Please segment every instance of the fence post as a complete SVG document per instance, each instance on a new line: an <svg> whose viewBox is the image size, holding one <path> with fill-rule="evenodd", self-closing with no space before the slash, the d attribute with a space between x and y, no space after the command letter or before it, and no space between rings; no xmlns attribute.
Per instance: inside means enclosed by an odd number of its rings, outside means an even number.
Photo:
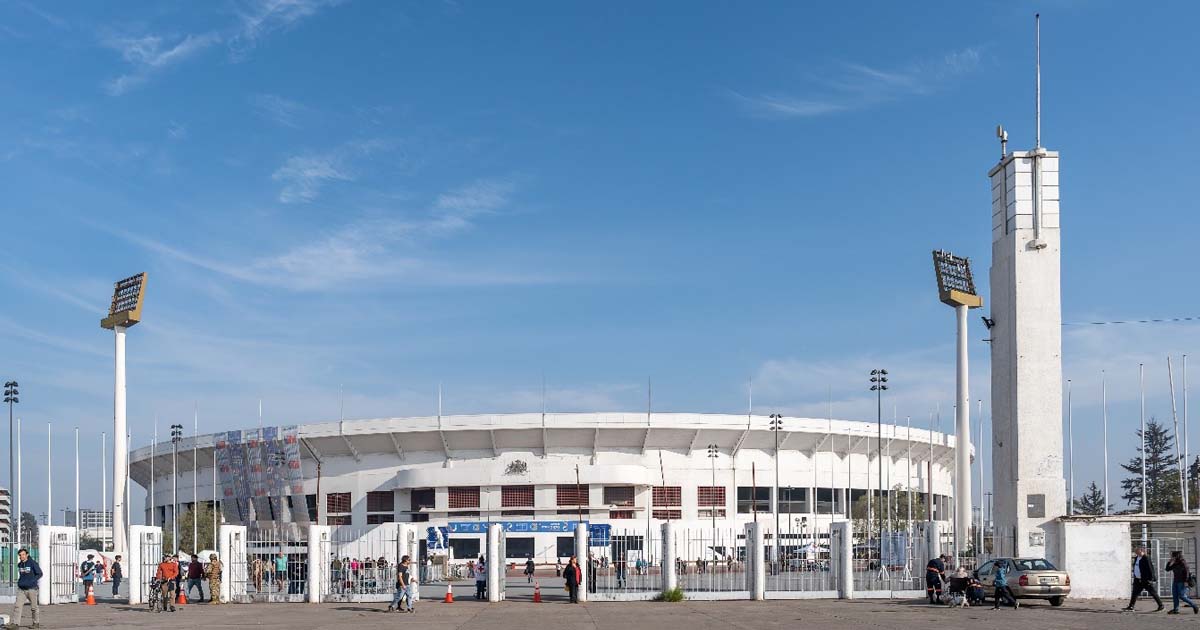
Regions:
<svg viewBox="0 0 1200 630"><path fill-rule="evenodd" d="M840 599L850 599L854 598L852 538L852 526L850 521L831 523L831 543L830 547L831 561L835 572L836 588Z"/></svg>
<svg viewBox="0 0 1200 630"><path fill-rule="evenodd" d="M331 526L326 526L311 524L308 527L308 573L307 580L308 602L317 604L321 603L323 585L329 583L325 573L330 570L329 549L329 543L331 536Z"/></svg>
<svg viewBox="0 0 1200 630"><path fill-rule="evenodd" d="M578 522L574 533L576 554L579 562L581 578L578 590L578 602L587 602L591 576L591 560L589 556L589 525L584 522Z"/></svg>
<svg viewBox="0 0 1200 630"><path fill-rule="evenodd" d="M760 524L751 522L745 525L746 555L747 560L746 573L747 586L751 600L762 601L765 597L766 576L765 555L765 540L763 528Z"/></svg>
<svg viewBox="0 0 1200 630"><path fill-rule="evenodd" d="M221 524L218 529L218 553L222 563L221 580L221 592L217 594L222 602L230 603L243 597L246 593L246 585L248 581L248 564L246 553L247 528L243 526Z"/></svg>
<svg viewBox="0 0 1200 630"><path fill-rule="evenodd" d="M146 591L153 574L147 574L148 569L147 565L156 566L161 559L161 528L152 526L135 525L129 527L129 547L126 553L124 566L129 590L129 605L146 604L148 594ZM144 557L144 547L146 542L150 543L151 550L157 546L159 553L159 557Z"/></svg>
<svg viewBox="0 0 1200 630"><path fill-rule="evenodd" d="M662 588L664 593L674 590L678 587L678 580L676 559L674 551L675 545L675 524L669 521L662 524L662 551L661 556Z"/></svg>

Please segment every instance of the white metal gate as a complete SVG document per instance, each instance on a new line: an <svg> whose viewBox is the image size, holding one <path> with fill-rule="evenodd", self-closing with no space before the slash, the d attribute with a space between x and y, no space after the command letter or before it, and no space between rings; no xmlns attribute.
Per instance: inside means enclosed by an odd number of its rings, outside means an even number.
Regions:
<svg viewBox="0 0 1200 630"><path fill-rule="evenodd" d="M78 559L78 545L76 537L66 532L55 532L52 537L48 564L50 569L51 583L51 603L56 604L76 602L80 599L77 591L76 568L76 563Z"/></svg>
<svg viewBox="0 0 1200 630"><path fill-rule="evenodd" d="M150 597L151 585L155 578L159 564L162 560L163 556L161 535L154 532L143 532L137 541L139 547L141 570L140 574L143 582L141 586L144 599L148 601Z"/></svg>
<svg viewBox="0 0 1200 630"><path fill-rule="evenodd" d="M305 602L307 590L308 564L308 544L306 531L290 524L282 524L276 527L247 528L246 553L244 558L233 557L229 559L234 569L233 574L241 583L231 585L231 600L243 602Z"/></svg>
<svg viewBox="0 0 1200 630"><path fill-rule="evenodd" d="M322 542L323 547L318 557L328 564L328 579L324 585L323 600L336 601L390 601L395 588L396 569L404 552L399 528L391 524L367 529L344 527L338 527L333 530L328 543Z"/></svg>

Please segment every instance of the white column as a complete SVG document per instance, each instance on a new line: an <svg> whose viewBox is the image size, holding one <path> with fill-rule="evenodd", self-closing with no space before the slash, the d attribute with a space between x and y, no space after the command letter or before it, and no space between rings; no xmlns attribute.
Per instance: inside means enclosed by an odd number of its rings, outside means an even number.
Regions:
<svg viewBox="0 0 1200 630"><path fill-rule="evenodd" d="M162 528L151 526L130 526L129 531L129 547L124 557L125 578L129 586L129 605L146 604L148 595L146 589L152 575L147 574L148 567L156 566L162 555Z"/></svg>
<svg viewBox="0 0 1200 630"><path fill-rule="evenodd" d="M243 526L231 525L221 525L218 532L219 547L218 551L222 562L222 583L220 596L222 601L229 602L239 601L244 597L248 576L248 560L246 552L247 528ZM312 570L310 566L310 575Z"/></svg>
<svg viewBox="0 0 1200 630"><path fill-rule="evenodd" d="M331 527L312 524L308 525L308 570L307 583L308 603L320 604L325 584L329 584L329 578L325 575L330 569L331 564L330 555L330 547Z"/></svg>
<svg viewBox="0 0 1200 630"><path fill-rule="evenodd" d="M39 581L39 604L44 605L77 602L79 598L73 586L55 593L52 589L53 585L75 585L74 571L78 561L78 530L73 527L61 526L40 526L38 530L39 565L43 567L43 576Z"/></svg>
<svg viewBox="0 0 1200 630"><path fill-rule="evenodd" d="M575 535L575 547L581 571L581 578L578 591L578 602L584 602L588 601L588 588L590 565L588 541L588 524L582 522L576 524Z"/></svg>
<svg viewBox="0 0 1200 630"><path fill-rule="evenodd" d="M831 529L831 544L830 548L831 562L836 581L836 589L841 599L854 599L852 552L852 527L850 521L832 522Z"/></svg>
<svg viewBox="0 0 1200 630"><path fill-rule="evenodd" d="M504 577L504 565L505 559L502 555L500 547L500 539L502 531L500 524L492 523L488 528L486 542L487 597L490 603L500 602L503 598L503 592L500 586L501 581Z"/></svg>
<svg viewBox="0 0 1200 630"><path fill-rule="evenodd" d="M662 524L662 546L661 561L662 587L664 592L671 591L677 588L678 582L675 549L675 526L673 522L669 521Z"/></svg>
<svg viewBox="0 0 1200 630"><path fill-rule="evenodd" d="M765 600L766 573L765 560L765 540L764 529L761 524L751 522L745 525L746 554L747 562L747 587L750 593L750 600Z"/></svg>
<svg viewBox="0 0 1200 630"><path fill-rule="evenodd" d="M117 325L114 329L115 337L115 375L114 408L113 509L113 522L112 532L114 553L126 555L128 538L126 529L125 508L127 483L126 478L127 473L126 464L128 446L127 442L126 409L125 328Z"/></svg>
<svg viewBox="0 0 1200 630"><path fill-rule="evenodd" d="M54 527L45 525L37 527L37 547L40 551L40 560L39 565L43 565L43 575L38 581L38 603L42 606L51 604L51 581L52 555L51 549L52 533Z"/></svg>
<svg viewBox="0 0 1200 630"><path fill-rule="evenodd" d="M955 513L955 564L958 563L970 537L972 490L970 460L970 408L968 378L968 307L964 305L955 305L957 323L956 440L955 454L956 458L955 493L956 508Z"/></svg>

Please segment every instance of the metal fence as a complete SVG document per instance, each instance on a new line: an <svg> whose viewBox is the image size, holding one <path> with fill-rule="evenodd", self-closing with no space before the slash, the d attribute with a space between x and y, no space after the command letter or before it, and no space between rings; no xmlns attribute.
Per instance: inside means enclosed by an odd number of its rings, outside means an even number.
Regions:
<svg viewBox="0 0 1200 630"><path fill-rule="evenodd" d="M1195 539L1160 535L1148 534L1144 541L1139 532L1134 531L1132 538L1132 548L1135 552L1138 547L1145 546L1152 565L1158 573L1156 587L1160 596L1170 598L1173 580L1173 574L1165 568L1173 551L1181 551L1190 568L1196 566L1197 559Z"/></svg>
<svg viewBox="0 0 1200 630"><path fill-rule="evenodd" d="M48 564L51 578L51 602L57 604L78 601L76 573L76 566L78 559L78 545L75 533L55 532L50 543L50 555Z"/></svg>
<svg viewBox="0 0 1200 630"><path fill-rule="evenodd" d="M836 589L833 575L829 544L830 535L828 530L816 530L810 533L798 534L785 533L778 538L768 530L766 539L772 544L764 551L767 565L766 591L783 592L806 591L831 591ZM774 547L777 539L779 546L778 558L776 557Z"/></svg>
<svg viewBox="0 0 1200 630"><path fill-rule="evenodd" d="M699 528L676 530L674 540L673 558L663 560L676 562L677 579L679 588L687 592L729 592L748 591L746 576L744 531L740 529Z"/></svg>
<svg viewBox="0 0 1200 630"><path fill-rule="evenodd" d="M140 574L144 577L145 583L142 587L144 601L148 601L152 589L151 585L155 578L159 565L163 558L163 550L161 536L153 532L143 532L134 543L139 545L141 570Z"/></svg>
<svg viewBox="0 0 1200 630"><path fill-rule="evenodd" d="M919 590L923 588L923 562L914 557L914 532L904 530L899 531L884 531L881 538L877 532L855 532L852 550L853 584L855 591L885 591L889 592Z"/></svg>
<svg viewBox="0 0 1200 630"><path fill-rule="evenodd" d="M308 565L308 544L305 530L288 524L282 524L277 527L247 528L246 557L229 558L235 582L231 586L231 600L239 602L304 602L307 589Z"/></svg>
<svg viewBox="0 0 1200 630"><path fill-rule="evenodd" d="M662 590L661 549L661 527L650 530L642 529L613 529L606 547L591 547L598 555L596 561L594 591L601 593L637 593L658 592Z"/></svg>
<svg viewBox="0 0 1200 630"><path fill-rule="evenodd" d="M403 554L397 528L362 528L339 527L334 529L328 541L322 541L319 556L329 565L328 578L322 585L323 599L339 600L378 601L390 600L395 588L396 568Z"/></svg>

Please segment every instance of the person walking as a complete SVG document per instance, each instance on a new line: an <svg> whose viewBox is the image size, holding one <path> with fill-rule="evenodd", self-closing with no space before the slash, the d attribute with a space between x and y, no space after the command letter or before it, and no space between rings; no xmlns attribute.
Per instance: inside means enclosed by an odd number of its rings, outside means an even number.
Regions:
<svg viewBox="0 0 1200 630"><path fill-rule="evenodd" d="M1132 570L1132 589L1131 596L1128 606L1122 611L1133 612L1138 599L1143 591L1148 591L1158 606L1155 612L1163 611L1165 607L1157 592L1155 570L1144 546L1139 546L1136 550Z"/></svg>
<svg viewBox="0 0 1200 630"><path fill-rule="evenodd" d="M415 613L414 604L414 595L411 572L411 557L405 554L397 567L394 598L387 611ZM404 608L400 607L403 602Z"/></svg>
<svg viewBox="0 0 1200 630"><path fill-rule="evenodd" d="M156 571L155 579L160 586L163 605L164 610L168 609L173 613L176 609L176 600L175 595L178 590L178 582L180 575L180 569L177 556L164 555Z"/></svg>
<svg viewBox="0 0 1200 630"><path fill-rule="evenodd" d="M563 566L561 558L556 558L555 571L555 577L561 577L563 569Z"/></svg>
<svg viewBox="0 0 1200 630"><path fill-rule="evenodd" d="M111 569L112 585L112 596L117 597L119 588L124 576L123 577L122 555L116 555Z"/></svg>
<svg viewBox="0 0 1200 630"><path fill-rule="evenodd" d="M1019 606L1008 584L1007 577L1009 565L1007 561L997 562L997 566L993 581L994 593L994 610L999 609L1002 597L1006 604L1011 605L1015 611Z"/></svg>
<svg viewBox="0 0 1200 630"><path fill-rule="evenodd" d="M288 560L286 554L281 550L275 558L274 563L275 578L277 585L277 592L283 592L284 587L284 583L288 576Z"/></svg>
<svg viewBox="0 0 1200 630"><path fill-rule="evenodd" d="M588 557L587 572L587 590L589 593L593 593L597 592L596 579L597 569L599 562L595 557L593 553L589 552Z"/></svg>
<svg viewBox="0 0 1200 630"><path fill-rule="evenodd" d="M192 593L193 586L198 590L199 594L198 602L204 603L203 579L205 575L204 568L196 553L191 554L189 563L187 569L187 581L184 595L190 597Z"/></svg>
<svg viewBox="0 0 1200 630"><path fill-rule="evenodd" d="M87 554L86 559L80 564L80 574L83 584L85 597L93 592L94 583L96 571L96 564L93 559L95 554Z"/></svg>
<svg viewBox="0 0 1200 630"><path fill-rule="evenodd" d="M525 565L524 572L527 577L527 583L532 583L535 570L535 564L531 554L527 559Z"/></svg>
<svg viewBox="0 0 1200 630"><path fill-rule="evenodd" d="M1166 565L1165 569L1173 573L1172 586L1172 593L1173 609L1167 614L1179 614L1181 600L1193 608L1193 614L1200 614L1200 607L1188 596L1189 584L1191 577L1190 568L1183 556L1182 551L1177 550L1171 552L1171 558Z"/></svg>
<svg viewBox="0 0 1200 630"><path fill-rule="evenodd" d="M578 591L583 575L576 556L571 556L563 572L570 603L578 603Z"/></svg>
<svg viewBox="0 0 1200 630"><path fill-rule="evenodd" d="M251 572L256 593L261 593L262 591L264 568L264 564L262 558L259 556L255 556L251 562Z"/></svg>
<svg viewBox="0 0 1200 630"><path fill-rule="evenodd" d="M25 602L29 603L32 616L32 628L40 628L40 614L38 602L38 582L43 574L37 562L30 557L27 549L23 548L18 551L18 587L10 621L5 627L10 630L14 630L20 626Z"/></svg>
<svg viewBox="0 0 1200 630"><path fill-rule="evenodd" d="M627 565L626 558L622 557L614 560L615 568L615 573L617 588L622 589L626 587Z"/></svg>
<svg viewBox="0 0 1200 630"><path fill-rule="evenodd" d="M222 603L220 595L221 591L222 577L222 564L216 554L209 554L209 562L206 569L206 573L209 584L210 597L209 598L210 603L218 605Z"/></svg>

